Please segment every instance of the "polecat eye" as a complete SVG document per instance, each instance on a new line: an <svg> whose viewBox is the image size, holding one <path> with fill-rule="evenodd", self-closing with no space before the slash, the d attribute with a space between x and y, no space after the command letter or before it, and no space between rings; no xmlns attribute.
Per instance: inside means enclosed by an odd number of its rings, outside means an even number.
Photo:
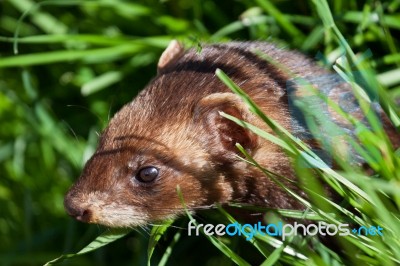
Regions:
<svg viewBox="0 0 400 266"><path fill-rule="evenodd" d="M145 167L139 170L135 177L138 181L145 183L147 183L151 182L156 178L158 177L159 171L156 167L150 166L146 167Z"/></svg>

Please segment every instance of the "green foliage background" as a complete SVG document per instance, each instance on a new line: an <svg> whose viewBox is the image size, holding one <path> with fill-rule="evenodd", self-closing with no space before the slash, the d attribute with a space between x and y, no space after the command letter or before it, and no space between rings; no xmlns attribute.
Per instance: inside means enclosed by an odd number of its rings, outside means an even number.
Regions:
<svg viewBox="0 0 400 266"><path fill-rule="evenodd" d="M325 31L312 1L268 0L202 0L188 1L180 0L162 1L150 0L128 1L114 0L75 1L61 0L45 1L23 0L2 0L0 7L0 265L39 265L62 254L79 250L103 231L99 226L76 223L64 213L63 197L68 188L79 175L85 161L95 149L98 134L105 127L110 116L137 94L156 73L157 59L170 40L175 38L184 42L189 46L196 45L199 41L210 42L231 40L270 40L301 51L312 57L324 57L329 61L341 53L332 35ZM335 21L354 51L361 53L371 50L370 62L376 68L378 81L390 89L389 93L394 99L400 95L400 55L398 51L400 22L399 8L400 1L339 1L329 1ZM138 230L127 237L92 253L69 261L68 265L145 265L147 260L146 256L148 231ZM234 264L205 240L191 237L177 242L169 263L197 263L201 265ZM168 240L161 242L158 257L168 245Z"/></svg>

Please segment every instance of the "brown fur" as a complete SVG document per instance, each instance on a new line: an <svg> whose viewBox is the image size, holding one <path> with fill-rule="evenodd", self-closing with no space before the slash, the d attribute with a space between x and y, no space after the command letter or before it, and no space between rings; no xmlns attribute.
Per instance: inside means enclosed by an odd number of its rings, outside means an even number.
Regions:
<svg viewBox="0 0 400 266"><path fill-rule="evenodd" d="M186 205L193 210L207 208L215 203L242 202L274 208L299 209L305 208L258 170L237 158L240 154L235 147L235 143L241 143L260 164L271 171L295 180L295 176L288 158L280 148L222 117L218 112L222 111L249 122L271 133L270 129L249 111L242 101L227 88L215 75L216 68L221 69L246 91L268 116L299 136L308 135L307 131L290 111L287 88L291 77L281 69L255 55L254 50L261 51L287 68L293 75L307 79L313 77L311 81L318 88L334 87L335 93L332 97L349 90L349 86L330 77L324 78L328 73L300 54L279 49L270 44L259 42L234 42L205 46L200 53L192 49L183 54L174 46L173 55L163 55L158 76L134 100L123 107L113 118L101 137L97 151L87 163L81 176L65 197L65 207L69 214L82 221L110 226L136 226L182 214L184 210L175 188L180 187ZM134 177L143 166L156 166L159 170L159 175L152 183L141 183ZM292 183L285 182L290 188L305 197L305 193ZM298 86L294 85L294 94L302 94Z"/></svg>

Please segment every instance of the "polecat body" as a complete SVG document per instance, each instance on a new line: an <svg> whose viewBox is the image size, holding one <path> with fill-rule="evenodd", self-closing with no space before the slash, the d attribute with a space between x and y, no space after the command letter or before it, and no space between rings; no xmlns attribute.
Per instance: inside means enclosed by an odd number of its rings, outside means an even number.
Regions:
<svg viewBox="0 0 400 266"><path fill-rule="evenodd" d="M210 206L216 203L241 202L274 208L303 209L303 205L289 195L256 168L237 158L240 153L234 145L239 142L258 163L273 172L295 181L295 176L289 159L279 147L221 116L219 110L273 133L262 121L250 112L244 103L215 76L216 69L221 69L259 105L265 114L292 132L304 136L309 133L291 107L287 93L302 94L291 75L307 80L329 97L338 101L350 92L350 87L337 77L330 74L299 53L279 49L270 44L261 42L233 42L225 44L207 45L199 52L192 49L185 52L175 43L166 50L160 60L158 75L134 100L123 107L111 120L101 137L97 151L87 163L81 176L68 193L65 199L66 210L72 216L81 221L119 227L142 225L150 222L178 216L185 211L176 189L179 185L186 207L195 210ZM262 52L289 71L284 70L258 56L255 51ZM286 182L287 186L301 195L306 196L294 183ZM333 120L341 124L340 118L333 116Z"/></svg>

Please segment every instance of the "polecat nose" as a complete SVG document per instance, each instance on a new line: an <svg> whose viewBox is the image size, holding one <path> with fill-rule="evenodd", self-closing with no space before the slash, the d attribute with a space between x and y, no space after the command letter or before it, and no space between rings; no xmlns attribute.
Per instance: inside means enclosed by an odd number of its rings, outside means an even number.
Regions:
<svg viewBox="0 0 400 266"><path fill-rule="evenodd" d="M70 192L65 196L64 202L64 206L67 213L67 214L76 219L79 221L88 223L91 221L92 215L92 211L91 211L89 206L81 206L77 203L76 202Z"/></svg>

